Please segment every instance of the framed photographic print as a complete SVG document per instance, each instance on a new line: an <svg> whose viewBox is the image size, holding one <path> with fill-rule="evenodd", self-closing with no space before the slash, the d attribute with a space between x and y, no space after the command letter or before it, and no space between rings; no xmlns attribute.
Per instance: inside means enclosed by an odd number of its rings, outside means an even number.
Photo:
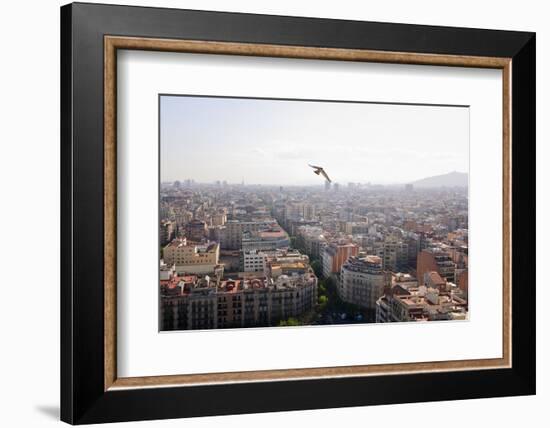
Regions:
<svg viewBox="0 0 550 428"><path fill-rule="evenodd" d="M62 420L75 424L535 394L535 37L534 33L75 3L61 8L62 248L61 354Z"/></svg>

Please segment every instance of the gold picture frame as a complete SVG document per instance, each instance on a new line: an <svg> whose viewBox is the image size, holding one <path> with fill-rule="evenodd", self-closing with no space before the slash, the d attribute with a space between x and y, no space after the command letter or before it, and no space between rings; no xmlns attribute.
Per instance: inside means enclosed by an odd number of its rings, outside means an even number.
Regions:
<svg viewBox="0 0 550 428"><path fill-rule="evenodd" d="M433 54L298 46L152 38L115 36L105 35L104 40L104 280L104 368L104 391L110 390L169 386L186 386L250 382L388 375L434 372L510 368L512 363L512 315L511 216L512 167L511 162L511 104L512 58L480 56ZM502 111L503 179L503 315L502 331L503 339L502 358L394 364L365 365L334 367L252 371L140 377L118 377L116 365L116 331L116 176L116 128L117 50L138 50L204 54L213 55L233 55L326 60L485 68L502 69L502 83L503 107Z"/></svg>

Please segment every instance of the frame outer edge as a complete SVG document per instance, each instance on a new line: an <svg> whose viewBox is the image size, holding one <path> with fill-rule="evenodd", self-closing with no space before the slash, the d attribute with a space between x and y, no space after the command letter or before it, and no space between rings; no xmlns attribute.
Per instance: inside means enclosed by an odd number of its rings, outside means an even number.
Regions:
<svg viewBox="0 0 550 428"><path fill-rule="evenodd" d="M73 161L73 143L72 139L73 131L72 117L73 101L73 76L72 72L73 54L72 14L72 4L60 7L60 21L61 25L60 38L60 122L61 137L60 146L61 165L60 182L61 191L60 222L61 238L60 271L61 275L60 312L61 331L60 340L60 420L69 423L74 423L74 391L73 336L74 332L73 327L73 256L73 224L72 220L73 214L72 205L73 181L72 177Z"/></svg>
<svg viewBox="0 0 550 428"><path fill-rule="evenodd" d="M536 132L536 33L531 33L529 39L512 59L512 127L512 170L521 166L521 173L515 173L512 185L512 204L519 208L512 210L512 236L514 243L512 250L512 258L515 263L512 274L512 279L516 286L512 287L514 304L512 308L513 350L513 370L524 394L536 394L536 306L532 303L536 301Z"/></svg>
<svg viewBox="0 0 550 428"><path fill-rule="evenodd" d="M477 372L429 374L422 382L417 374L388 380L397 389L383 400L370 395L371 388L378 384L384 394L388 388L386 379L381 383L376 376L366 384L354 378L325 381L296 381L291 388L275 382L253 384L249 387L260 394L253 394L251 403L244 404L230 397L236 391L251 394L237 384L227 388L223 385L211 387L143 389L136 391L104 391L103 364L94 356L105 351L103 336L100 347L97 331L104 324L103 312L100 320L89 308L95 308L105 300L90 293L90 288L83 288L78 275L82 268L71 259L79 254L81 244L73 234L81 231L74 215L79 213L77 202L81 202L80 191L95 190L94 186L85 186L82 181L91 170L80 173L77 167L82 160L81 152L91 140L80 131L87 130L94 139L100 138L89 125L103 123L97 115L99 99L103 99L98 82L101 78L97 74L99 37L108 34L130 35L151 33L166 38L199 38L206 34L205 39L256 43L258 39L278 42L290 38L292 43L315 38L319 25L308 26L314 19L259 16L245 14L220 13L79 3L62 7L61 16L61 221L61 360L61 416L63 421L71 423L109 422L135 420L321 408L534 394L535 388L535 360L534 311L520 321L517 316L531 306L533 294L523 297L519 305L514 292L514 368L494 371L485 376L487 382L466 394L466 386L482 379ZM512 145L513 162L527 178L515 175L513 200L528 203L512 213L513 223L530 222L535 218L529 214L535 203L528 198L535 192L523 186L534 183L534 141L535 64L534 33L498 31L358 22L338 23L334 20L316 19L318 23L328 26L335 38L325 37L319 43L335 46L359 43L356 34L360 25L377 27L381 32L445 34L448 38L438 45L436 40L421 43L422 48L411 52L494 52L497 57L513 57L512 109L523 117L512 117L514 141L521 139L522 149ZM534 226L521 224L520 231L513 229L514 240L513 261L520 261L521 268L534 267L534 260L526 262L524 258L534 256ZM411 398L407 388L430 379L435 383L456 382L456 392L447 391L440 395L420 390ZM229 402L210 407L204 401L230 391ZM319 392L341 391L331 399L321 396L313 400L306 398L313 388ZM90 118L83 125L81 109L78 102L91 102ZM286 392L273 397L273 403L254 398L273 391ZM278 23L289 25L289 33L281 35L274 32L272 27ZM206 20L224 24L222 28L203 28ZM391 38L390 45L411 44L397 36ZM528 271L520 283L529 286L534 274ZM375 50L384 50L379 44L387 44L377 39L371 43ZM342 25L354 26L352 33L338 31ZM254 32L259 20L266 25L267 29ZM84 304L83 294L90 298L88 308L79 306ZM232 19L245 26L224 25ZM474 40L486 35L486 44ZM300 403L289 401L287 392ZM79 115L72 121L75 106ZM293 32L301 22L303 30ZM93 157L91 169L98 168ZM95 253L95 238L90 252ZM93 70L82 67L91 63ZM519 135L518 126L522 129L525 135ZM519 342L518 333L526 336ZM457 46L449 42L458 38ZM79 56L72 55L81 47ZM522 90L529 92L518 98ZM532 152L523 155L521 149Z"/></svg>

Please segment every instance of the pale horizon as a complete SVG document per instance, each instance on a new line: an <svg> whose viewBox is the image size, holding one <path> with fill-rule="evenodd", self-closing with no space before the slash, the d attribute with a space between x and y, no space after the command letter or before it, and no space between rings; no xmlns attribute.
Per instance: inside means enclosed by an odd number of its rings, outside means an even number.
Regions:
<svg viewBox="0 0 550 428"><path fill-rule="evenodd" d="M161 181L161 184L172 184L176 181L183 183L187 180L193 180L195 184L204 185L210 185L225 181L227 185L242 185L242 182L232 182L223 179L210 181L201 181L197 180L192 177L185 177L180 179L174 180ZM430 176L428 177L422 177L412 181L404 182L390 182L386 183L372 182L352 182L350 183L365 185L369 184L375 186L400 186L408 184L412 184L417 181L427 178L437 177L435 176ZM313 187L317 186L322 187L324 186L324 181L320 181L319 183L307 184L285 184L286 187ZM245 182L244 186L262 186L269 187L271 186L276 187L284 184L279 183L249 183ZM436 175L438 176L453 173L468 174L468 172L460 171L450 171L447 173ZM342 186L346 186L351 182L338 182L332 181L331 185L338 184Z"/></svg>

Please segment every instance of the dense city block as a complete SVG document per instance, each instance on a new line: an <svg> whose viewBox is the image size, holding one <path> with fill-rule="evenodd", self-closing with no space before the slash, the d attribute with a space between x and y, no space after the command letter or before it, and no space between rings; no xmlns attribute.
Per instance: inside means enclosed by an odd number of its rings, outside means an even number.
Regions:
<svg viewBox="0 0 550 428"><path fill-rule="evenodd" d="M187 180L161 183L160 198L160 330L208 329L223 328L456 320L468 319L468 187L431 187L411 185L376 185L356 183L339 184L326 181L324 186L279 186L232 184L222 181L206 184Z"/></svg>

